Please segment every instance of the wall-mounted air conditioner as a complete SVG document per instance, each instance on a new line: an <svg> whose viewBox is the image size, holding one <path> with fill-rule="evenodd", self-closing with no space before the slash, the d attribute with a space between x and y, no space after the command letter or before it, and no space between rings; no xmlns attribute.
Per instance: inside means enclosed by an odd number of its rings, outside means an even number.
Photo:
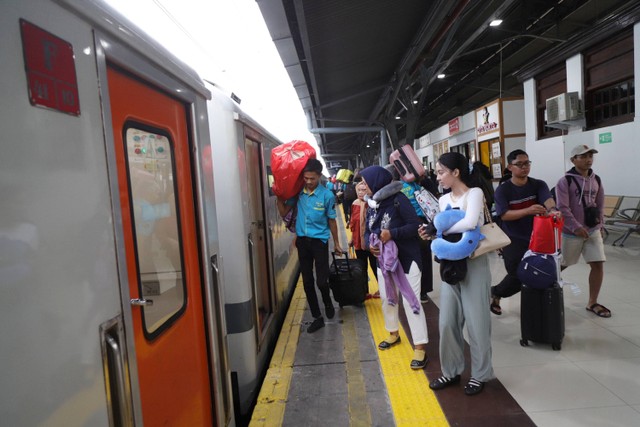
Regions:
<svg viewBox="0 0 640 427"><path fill-rule="evenodd" d="M569 92L550 98L546 100L546 106L547 124L557 123L566 121L577 120L584 118L584 114L581 102L578 96L578 92Z"/></svg>

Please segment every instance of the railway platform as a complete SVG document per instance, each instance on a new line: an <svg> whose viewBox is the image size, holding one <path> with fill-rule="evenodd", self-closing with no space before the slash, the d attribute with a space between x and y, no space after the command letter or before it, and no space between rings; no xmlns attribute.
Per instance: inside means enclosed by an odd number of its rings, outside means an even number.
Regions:
<svg viewBox="0 0 640 427"><path fill-rule="evenodd" d="M369 299L361 306L336 307L336 317L324 320L327 326L311 334L305 331L312 319L307 306L301 279L297 286L251 420L251 426L532 426L567 426L636 425L640 415L640 337L630 329L640 321L640 291L631 283L640 272L637 261L640 252L640 239L635 239L624 248L606 246L608 259L601 300L615 315L610 319L597 318L584 310L587 288L588 266L582 263L565 271L562 276L569 284L565 289L566 337L560 352L542 344L525 347L520 346L519 297L503 300L503 316L492 316L492 338L494 367L497 378L487 383L483 392L475 396L464 396L463 387L469 377L468 367L459 385L433 393L427 383L440 375L438 348L438 300L440 281L434 272L434 291L429 302L424 304L429 334L428 354L429 362L424 370L412 371L408 365L413 353L408 325L401 309L401 344L387 351L378 351L376 344L386 336L379 299ZM492 253L490 263L494 283L504 274L502 259ZM343 218L339 218L342 245L347 242ZM375 276L369 271L370 292L375 292ZM629 375L625 381L620 378L626 369ZM468 345L465 357L469 366Z"/></svg>

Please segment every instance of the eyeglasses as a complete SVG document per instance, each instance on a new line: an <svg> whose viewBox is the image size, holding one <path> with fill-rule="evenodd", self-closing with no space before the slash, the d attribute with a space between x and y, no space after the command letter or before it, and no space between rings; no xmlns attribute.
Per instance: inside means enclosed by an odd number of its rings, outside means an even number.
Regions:
<svg viewBox="0 0 640 427"><path fill-rule="evenodd" d="M530 166L532 162L530 161L524 161L526 162L511 163L512 165L517 167L521 169L525 167L530 167Z"/></svg>

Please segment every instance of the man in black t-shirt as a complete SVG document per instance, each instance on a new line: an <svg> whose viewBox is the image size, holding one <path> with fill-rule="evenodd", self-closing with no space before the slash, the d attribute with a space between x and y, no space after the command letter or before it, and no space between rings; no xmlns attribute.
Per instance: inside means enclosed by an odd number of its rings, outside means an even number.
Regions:
<svg viewBox="0 0 640 427"><path fill-rule="evenodd" d="M518 266L523 256L528 249L530 239L533 228L533 217L557 210L547 185L544 181L528 177L531 163L526 152L518 149L511 152L507 157L507 167L513 176L495 189L495 203L497 216L501 218L501 227L511 240L511 244L502 249L503 257L507 274L499 284L491 288L492 295L490 307L491 312L497 315L501 315L500 299L512 296L520 291L522 284L516 275Z"/></svg>

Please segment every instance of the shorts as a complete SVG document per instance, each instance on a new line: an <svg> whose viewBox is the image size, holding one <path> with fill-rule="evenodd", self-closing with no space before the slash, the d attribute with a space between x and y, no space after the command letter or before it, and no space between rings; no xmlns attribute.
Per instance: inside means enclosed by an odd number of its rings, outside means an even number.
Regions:
<svg viewBox="0 0 640 427"><path fill-rule="evenodd" d="M562 233L562 266L567 267L576 264L579 260L581 254L586 263L597 262L603 262L607 260L604 251L604 246L602 233L599 229L592 232L587 240L578 236Z"/></svg>

